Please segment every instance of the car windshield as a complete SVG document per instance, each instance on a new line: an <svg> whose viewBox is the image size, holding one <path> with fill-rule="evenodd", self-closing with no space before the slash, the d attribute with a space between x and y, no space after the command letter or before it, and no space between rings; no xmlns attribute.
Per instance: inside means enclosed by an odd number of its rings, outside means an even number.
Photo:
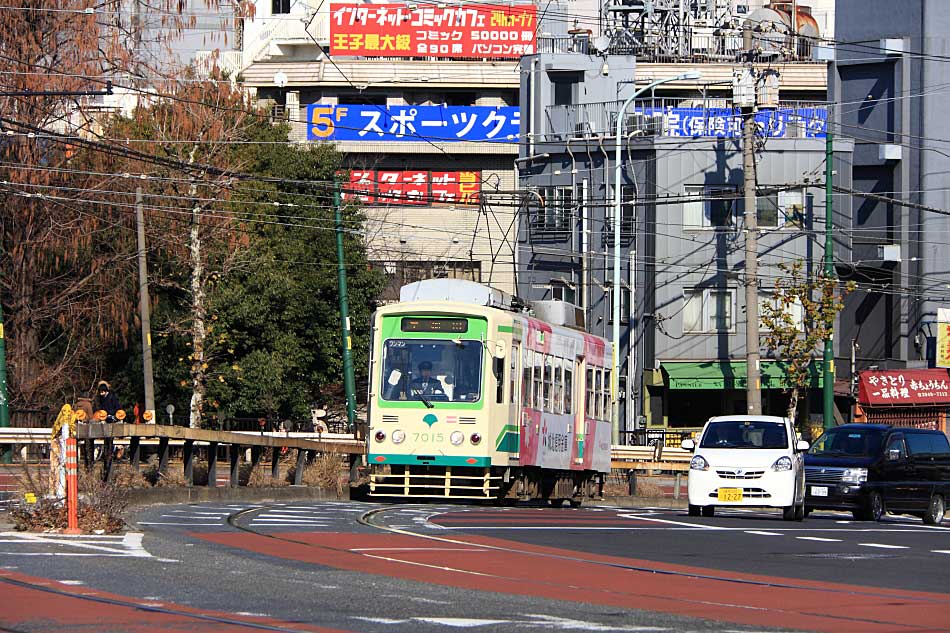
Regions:
<svg viewBox="0 0 950 633"><path fill-rule="evenodd" d="M848 429L836 428L826 432L813 444L809 451L810 455L833 456L848 456L863 457L876 455L880 453L883 436L881 431L870 429Z"/></svg>
<svg viewBox="0 0 950 633"><path fill-rule="evenodd" d="M738 420L727 420L709 423L700 443L701 448L772 449L781 449L788 448L788 438L784 424L777 422Z"/></svg>
<svg viewBox="0 0 950 633"><path fill-rule="evenodd" d="M431 402L474 402L480 399L482 344L478 341L456 339L451 340L389 339L385 342L382 361L382 387L380 391L384 400L393 401L418 400L430 406Z"/></svg>

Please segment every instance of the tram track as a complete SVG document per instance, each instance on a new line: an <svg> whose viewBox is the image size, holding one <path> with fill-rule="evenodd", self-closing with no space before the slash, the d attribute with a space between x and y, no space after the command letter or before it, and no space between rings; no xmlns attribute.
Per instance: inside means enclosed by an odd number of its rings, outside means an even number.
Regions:
<svg viewBox="0 0 950 633"><path fill-rule="evenodd" d="M945 605L950 610L950 595L945 599L909 596L905 593L895 593L887 589L870 589L822 587L802 583L758 580L717 574L674 570L656 566L630 564L606 561L580 555L570 555L519 548L516 541L505 547L484 543L415 532L403 528L386 525L379 520L387 513L406 508L401 506L397 508L388 507L372 509L358 516L357 520L361 525L396 535L423 539L446 545L492 550L506 554L538 558L682 579L708 581L734 586L797 591L821 591L825 594L856 597L870 601L911 601L924 605ZM277 506L241 510L229 516L226 522L235 529L258 536L325 551L354 554L395 563L415 565L467 575L473 574L492 580L524 583L524 577L455 568L442 565L432 565L320 544L257 530L239 523L241 517ZM817 617L842 623L884 626L895 625L893 621L842 614L814 612L808 610L796 611L774 607L759 607L718 601L714 599L700 600L676 597L678 601L696 605L726 607L770 612L774 614L778 623L784 615ZM592 588L540 579L532 579L532 584L543 588L577 590ZM669 594L640 592L637 597L660 599L671 599ZM630 593L597 587L597 592L614 596L630 596ZM425 516L427 521L438 513ZM948 627L935 630L950 630Z"/></svg>

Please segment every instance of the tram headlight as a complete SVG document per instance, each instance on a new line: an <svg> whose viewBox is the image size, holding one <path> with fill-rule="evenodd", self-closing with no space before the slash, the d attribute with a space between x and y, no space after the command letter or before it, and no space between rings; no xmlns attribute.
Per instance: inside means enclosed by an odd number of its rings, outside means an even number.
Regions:
<svg viewBox="0 0 950 633"><path fill-rule="evenodd" d="M457 446L461 445L464 441L464 434L460 431L454 431L450 436L450 441L452 445Z"/></svg>
<svg viewBox="0 0 950 633"><path fill-rule="evenodd" d="M392 433L391 439L394 444L400 444L406 439L406 435L404 431L400 430L394 430Z"/></svg>
<svg viewBox="0 0 950 633"><path fill-rule="evenodd" d="M377 443L381 443L385 441L386 437L386 433L382 430L379 430L375 432L374 438Z"/></svg>
<svg viewBox="0 0 950 633"><path fill-rule="evenodd" d="M480 434L478 433L472 433L470 437L470 440L473 445L477 445L481 442L482 438Z"/></svg>

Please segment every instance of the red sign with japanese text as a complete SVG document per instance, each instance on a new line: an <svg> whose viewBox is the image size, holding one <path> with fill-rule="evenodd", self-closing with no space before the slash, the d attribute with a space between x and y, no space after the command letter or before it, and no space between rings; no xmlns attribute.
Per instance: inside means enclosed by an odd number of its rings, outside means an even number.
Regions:
<svg viewBox="0 0 950 633"><path fill-rule="evenodd" d="M331 56L393 57L502 58L519 58L536 52L537 9L534 4L510 5L466 4L451 6L419 3L364 4L330 3Z"/></svg>
<svg viewBox="0 0 950 633"><path fill-rule="evenodd" d="M891 405L902 406L950 404L950 375L946 369L919 369L913 370L859 371L858 402L867 405Z"/></svg>
<svg viewBox="0 0 950 633"><path fill-rule="evenodd" d="M431 205L450 204L471 205L478 204L481 181L481 171L378 170L355 170L350 172L348 180L349 184L344 188L343 196L344 200L358 200L365 204L396 205Z"/></svg>

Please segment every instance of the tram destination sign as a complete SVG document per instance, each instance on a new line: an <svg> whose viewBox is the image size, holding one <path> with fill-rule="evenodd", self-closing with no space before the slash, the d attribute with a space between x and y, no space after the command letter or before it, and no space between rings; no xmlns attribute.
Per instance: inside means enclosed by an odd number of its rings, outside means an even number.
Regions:
<svg viewBox="0 0 950 633"><path fill-rule="evenodd" d="M466 333L468 329L468 323L466 319L462 318L403 318L401 321L401 330L404 332L427 332L450 333Z"/></svg>

